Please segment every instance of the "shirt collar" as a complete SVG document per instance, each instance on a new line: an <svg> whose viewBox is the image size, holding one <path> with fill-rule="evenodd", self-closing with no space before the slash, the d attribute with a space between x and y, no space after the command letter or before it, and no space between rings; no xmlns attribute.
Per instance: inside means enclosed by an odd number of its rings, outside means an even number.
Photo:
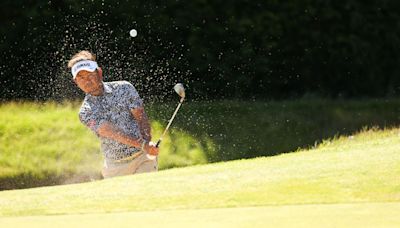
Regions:
<svg viewBox="0 0 400 228"><path fill-rule="evenodd" d="M104 90L105 93L112 93L112 88L110 86L103 82Z"/></svg>
<svg viewBox="0 0 400 228"><path fill-rule="evenodd" d="M102 97L106 94L108 94L112 93L113 90L111 86L107 85L107 83L103 82L104 93L100 96L94 96L90 94L88 94L86 95L90 98L96 98L96 99L100 97Z"/></svg>

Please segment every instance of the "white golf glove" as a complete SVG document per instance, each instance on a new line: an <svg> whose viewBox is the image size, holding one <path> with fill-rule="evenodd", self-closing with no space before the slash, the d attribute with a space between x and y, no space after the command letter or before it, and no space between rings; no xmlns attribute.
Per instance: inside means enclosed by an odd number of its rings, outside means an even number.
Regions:
<svg viewBox="0 0 400 228"><path fill-rule="evenodd" d="M151 155L147 153L147 150L146 152L146 157L151 160L157 159L155 158L158 156L154 155ZM150 146L156 146L156 143L151 141L149 143Z"/></svg>

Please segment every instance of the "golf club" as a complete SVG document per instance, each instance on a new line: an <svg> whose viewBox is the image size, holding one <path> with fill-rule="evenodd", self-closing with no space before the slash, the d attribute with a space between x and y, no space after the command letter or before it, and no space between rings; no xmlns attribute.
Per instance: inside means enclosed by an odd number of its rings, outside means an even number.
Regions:
<svg viewBox="0 0 400 228"><path fill-rule="evenodd" d="M174 87L175 92L181 97L180 101L171 118L169 121L167 126L163 133L159 139L156 144L156 147L159 147L160 143L162 142L163 138L168 130L172 123L185 98L185 89L182 83L177 83ZM156 156L148 154L147 153L147 157L150 159L155 159Z"/></svg>
<svg viewBox="0 0 400 228"><path fill-rule="evenodd" d="M181 97L180 101L176 109L168 123L168 124L162 135L158 141L157 140L156 147L159 147L160 144L163 139L163 138L171 125L175 117L183 102L185 97L185 90L183 84L179 83L174 86L174 88L175 92Z"/></svg>

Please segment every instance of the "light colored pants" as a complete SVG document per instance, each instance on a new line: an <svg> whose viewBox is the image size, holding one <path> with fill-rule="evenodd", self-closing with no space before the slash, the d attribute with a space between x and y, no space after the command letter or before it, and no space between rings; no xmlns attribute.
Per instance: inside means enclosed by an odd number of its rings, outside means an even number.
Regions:
<svg viewBox="0 0 400 228"><path fill-rule="evenodd" d="M142 152L138 152L138 156L131 160L118 163L108 159L105 159L104 166L102 172L103 177L105 178L109 178L117 176L129 175L133 174L149 172L154 172L158 171L158 156L156 159L152 160L147 158L146 154Z"/></svg>

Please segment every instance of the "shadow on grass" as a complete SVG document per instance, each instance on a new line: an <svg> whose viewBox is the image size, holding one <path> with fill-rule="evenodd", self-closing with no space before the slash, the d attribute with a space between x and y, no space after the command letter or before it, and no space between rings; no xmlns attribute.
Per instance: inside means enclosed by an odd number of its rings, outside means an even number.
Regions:
<svg viewBox="0 0 400 228"><path fill-rule="evenodd" d="M213 162L273 155L294 151L300 148L310 148L323 140L332 138L339 135L349 135L357 132L364 128L373 127L384 128L398 126L400 122L400 100L370 100L348 101L314 100L297 100L293 101L267 102L232 101L204 102L188 102L184 104L173 123L171 135L179 131L183 131L197 139L203 149L208 162ZM169 120L171 114L176 104L164 104L162 105L153 105L149 107L151 117L165 123ZM211 141L213 145L209 146Z"/></svg>
<svg viewBox="0 0 400 228"><path fill-rule="evenodd" d="M42 174L40 177L29 173L19 175L3 177L0 178L0 191L3 190L21 189L38 187L59 185L79 183L92 181L102 179L101 173L82 173L78 174L56 175L54 173L50 173Z"/></svg>

